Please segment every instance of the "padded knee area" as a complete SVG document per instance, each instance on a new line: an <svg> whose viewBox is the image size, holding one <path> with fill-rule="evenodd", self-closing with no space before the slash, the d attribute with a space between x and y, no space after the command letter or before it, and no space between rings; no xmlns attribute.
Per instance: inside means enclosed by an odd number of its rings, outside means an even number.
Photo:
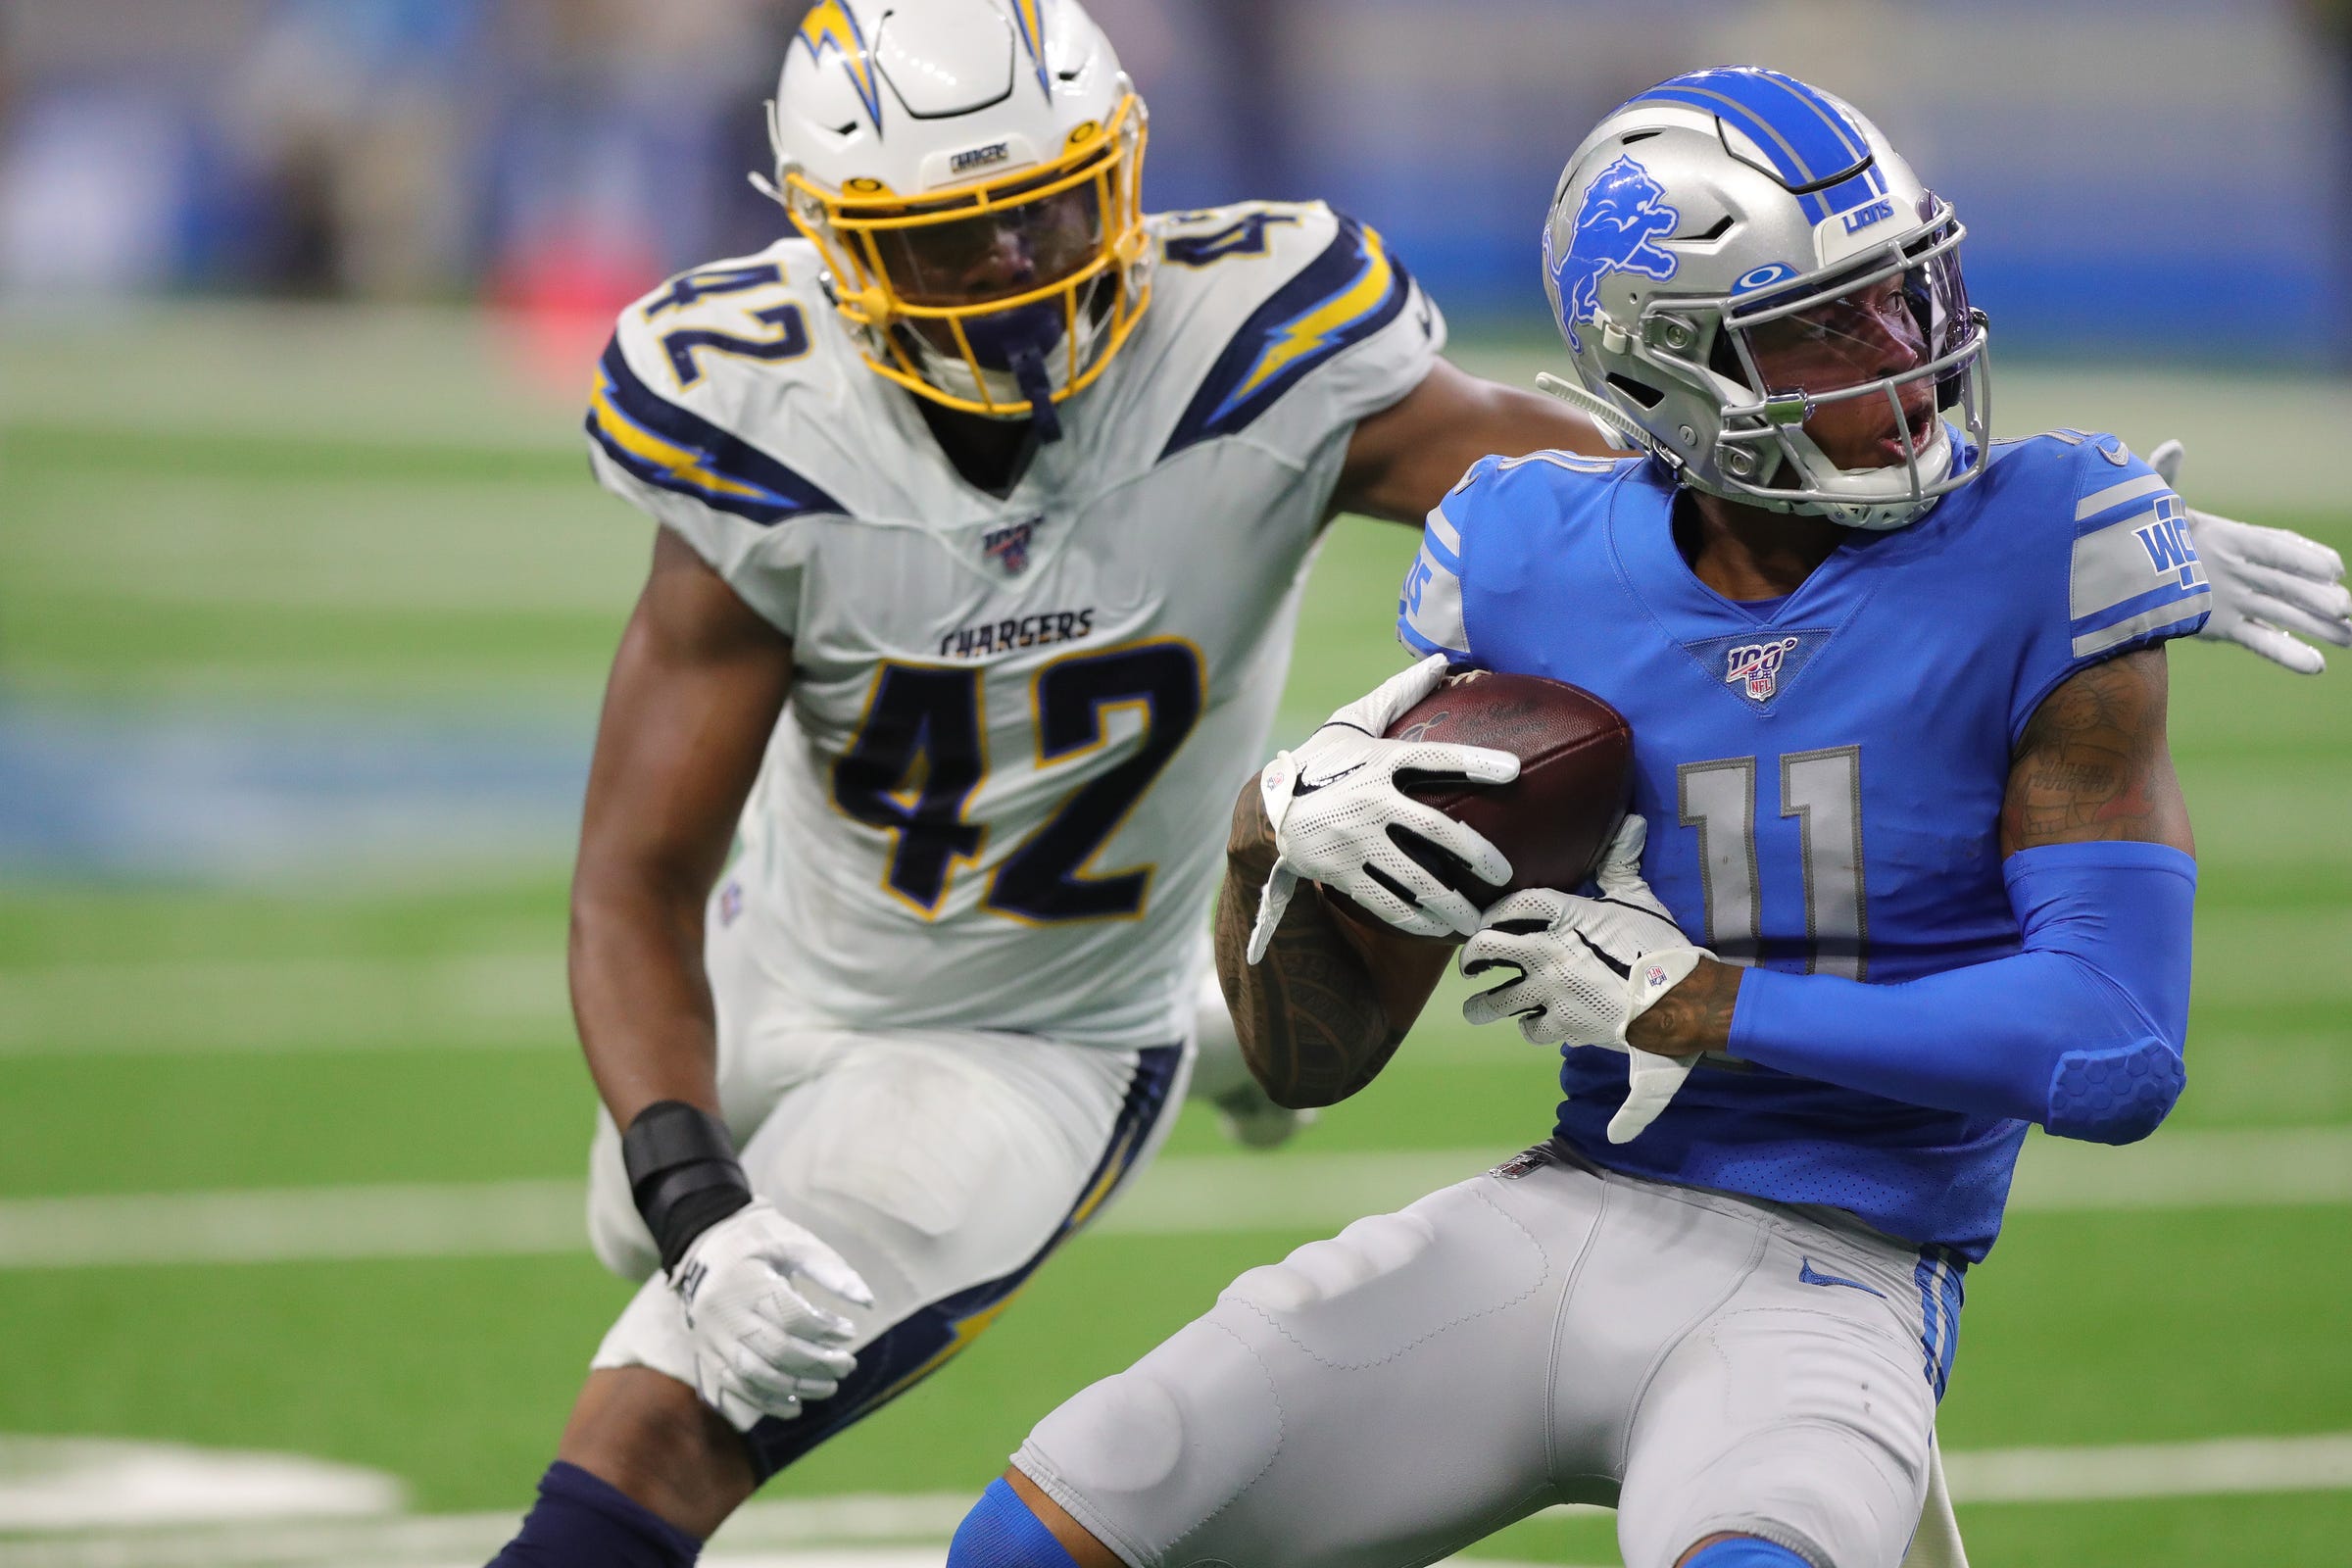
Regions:
<svg viewBox="0 0 2352 1568"><path fill-rule="evenodd" d="M1188 1325L1127 1371L1083 1390L1039 1423L1013 1461L1110 1549L1129 1562L1154 1560L1240 1499L1273 1463L1285 1438L1284 1412L1267 1366L1231 1327L1208 1318Z"/></svg>
<svg viewBox="0 0 2352 1568"><path fill-rule="evenodd" d="M1076 1568L1076 1561L1004 1479L994 1480L958 1527L948 1552L948 1568Z"/></svg>
<svg viewBox="0 0 2352 1568"><path fill-rule="evenodd" d="M1715 1543L1690 1557L1684 1568L1810 1568L1803 1557L1784 1546L1755 1538L1740 1538Z"/></svg>
<svg viewBox="0 0 2352 1568"><path fill-rule="evenodd" d="M1162 1485L1171 1475L1184 1451L1185 1421L1176 1396L1140 1366L1083 1389L1040 1423L1031 1441L1052 1453L1056 1470L1069 1482L1088 1491L1147 1493Z"/></svg>
<svg viewBox="0 0 2352 1568"><path fill-rule="evenodd" d="M1234 1294L1274 1312L1294 1312L1336 1298L1404 1266L1429 1247L1437 1234L1428 1219L1411 1213L1393 1213L1358 1219L1333 1238L1310 1243L1296 1250L1280 1263L1246 1271L1229 1289Z"/></svg>

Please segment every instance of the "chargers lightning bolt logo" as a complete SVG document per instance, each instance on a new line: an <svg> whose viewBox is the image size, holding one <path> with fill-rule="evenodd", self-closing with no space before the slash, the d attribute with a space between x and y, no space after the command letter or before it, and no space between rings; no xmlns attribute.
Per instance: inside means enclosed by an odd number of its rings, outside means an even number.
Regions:
<svg viewBox="0 0 2352 1568"><path fill-rule="evenodd" d="M867 47L855 18L842 0L822 0L805 18L795 40L808 48L812 59L820 64L827 48L839 54L874 128L880 131L880 97Z"/></svg>
<svg viewBox="0 0 2352 1568"><path fill-rule="evenodd" d="M1278 327L1245 378L1222 402L1217 415L1233 410L1294 363L1309 357L1340 339L1345 330L1367 317L1390 297L1396 273L1378 232L1369 228L1360 229L1360 270L1345 288Z"/></svg>
<svg viewBox="0 0 2352 1568"><path fill-rule="evenodd" d="M1665 188L1639 163L1623 155L1600 173L1586 190L1575 220L1574 236L1564 257L1551 259L1551 229L1544 231L1546 262L1554 281L1563 327L1573 350L1583 351L1576 324L1596 319L1600 309L1598 289L1602 277L1611 272L1638 272L1661 281L1673 277L1679 269L1679 259L1653 242L1674 232L1681 222L1679 211L1664 204Z"/></svg>
<svg viewBox="0 0 2352 1568"><path fill-rule="evenodd" d="M1043 20L1041 10L1042 0L1013 0L1013 9L1022 39L1033 65L1037 79L1048 100L1052 98L1053 88L1046 56Z"/></svg>

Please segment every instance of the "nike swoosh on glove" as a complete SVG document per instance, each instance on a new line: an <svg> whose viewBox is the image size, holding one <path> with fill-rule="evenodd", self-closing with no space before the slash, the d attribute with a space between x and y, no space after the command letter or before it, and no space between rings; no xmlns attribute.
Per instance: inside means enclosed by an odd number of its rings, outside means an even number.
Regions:
<svg viewBox="0 0 2352 1568"><path fill-rule="evenodd" d="M669 1277L670 1289L681 1303L693 1343L696 1386L701 1397L740 1431L749 1431L761 1417L797 1418L805 1401L830 1397L857 1363L846 1346L856 1333L850 1321L813 1303L803 1291L808 1285L861 1307L874 1304L871 1290L844 1258L814 1234L786 1218L764 1200L755 1199L697 1237Z"/></svg>
<svg viewBox="0 0 2352 1568"><path fill-rule="evenodd" d="M1639 866L1647 832L1644 819L1629 814L1607 850L1595 878L1601 897L1586 898L1553 890L1528 890L1501 900L1485 911L1485 924L1464 946L1456 961L1466 977L1508 966L1520 974L1465 1000L1462 1014L1473 1026L1515 1017L1526 1040L1539 1045L1599 1046L1629 1055L1629 1097L1608 1124L1609 1141L1625 1144L1645 1129L1668 1104L1697 1058L1669 1056L1633 1048L1627 1042L1628 1027L1712 953L1690 943L1641 876Z"/></svg>
<svg viewBox="0 0 2352 1568"><path fill-rule="evenodd" d="M1400 770L1498 785L1518 777L1519 760L1509 753L1484 748L1383 738L1386 730L1445 680L1448 662L1435 654L1338 710L1294 752L1282 752L1260 774L1261 797L1276 839L1278 858L1265 887L1246 956L1252 965L1261 959L1300 878L1321 882L1401 931L1432 938L1476 931L1480 914L1469 899L1447 887L1408 853L1399 835L1414 836L1460 860L1480 879L1501 886L1510 876L1508 861L1484 836L1399 790L1396 781Z"/></svg>
<svg viewBox="0 0 2352 1568"><path fill-rule="evenodd" d="M2341 647L2352 647L2352 595L2343 584L2344 563L2336 551L2289 530L2252 525L2185 506L2187 528L2213 593L2213 605L2207 622L2196 635L2202 639L2232 642L2296 673L2317 674L2326 668L2325 655L2294 634ZM2185 448L2180 440L2167 440L2148 457L2151 467L2175 490Z"/></svg>

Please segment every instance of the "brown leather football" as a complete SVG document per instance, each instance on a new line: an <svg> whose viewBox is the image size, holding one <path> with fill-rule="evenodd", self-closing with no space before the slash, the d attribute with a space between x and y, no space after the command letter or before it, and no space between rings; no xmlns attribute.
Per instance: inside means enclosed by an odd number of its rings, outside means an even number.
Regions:
<svg viewBox="0 0 2352 1568"><path fill-rule="evenodd" d="M1481 786L1399 777L1407 791L1481 833L1508 858L1514 875L1502 890L1478 880L1448 855L1428 862L1441 879L1482 906L1526 887L1573 891L1589 880L1630 803L1633 756L1631 726L1611 706L1579 687L1541 676L1470 670L1451 677L1389 728L1389 737L1476 746L1510 752L1522 761L1518 778L1502 786Z"/></svg>

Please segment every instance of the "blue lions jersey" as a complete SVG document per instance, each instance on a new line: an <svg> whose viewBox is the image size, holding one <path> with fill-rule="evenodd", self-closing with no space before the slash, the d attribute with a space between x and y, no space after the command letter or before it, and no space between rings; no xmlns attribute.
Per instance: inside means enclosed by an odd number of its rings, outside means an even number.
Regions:
<svg viewBox="0 0 2352 1568"><path fill-rule="evenodd" d="M1985 474L1902 530L1851 533L1793 594L1770 603L1729 602L1698 580L1672 539L1672 478L1646 459L1608 462L1555 454L1481 462L1433 514L1403 591L1398 631L1412 649L1497 670L1540 674L1590 689L1625 713L1636 737L1635 807L1651 824L1642 871L1682 928L1729 961L1888 984L2008 956L2022 946L2002 881L1998 819L2014 748L2044 696L2077 670L2124 652L2196 631L2211 598L2172 491L2116 438L2064 432L1997 445ZM1720 1057L1704 1057L1661 1118L1629 1145L1610 1145L1602 1131L1626 1093L1626 1056L1597 1047L1565 1050L1558 1135L1594 1163L1667 1181L1849 1210L1886 1233L1979 1259L1996 1235L2024 1122L1928 1109Z"/></svg>

